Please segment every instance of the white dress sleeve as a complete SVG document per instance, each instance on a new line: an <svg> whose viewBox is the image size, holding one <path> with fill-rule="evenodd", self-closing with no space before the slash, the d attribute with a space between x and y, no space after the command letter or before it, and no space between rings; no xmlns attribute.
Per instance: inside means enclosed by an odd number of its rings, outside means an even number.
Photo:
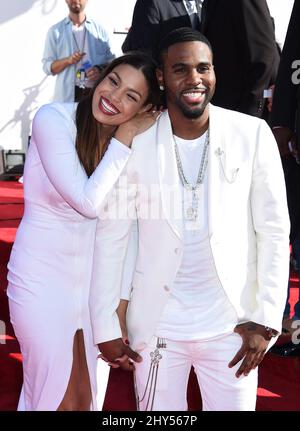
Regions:
<svg viewBox="0 0 300 431"><path fill-rule="evenodd" d="M136 220L132 225L129 241L127 249L126 256L123 269L123 273L121 289L121 299L129 301L131 296L132 288L132 283L136 262L138 250L138 226Z"/></svg>
<svg viewBox="0 0 300 431"><path fill-rule="evenodd" d="M129 148L113 138L112 139L104 156L92 175L88 177L78 158L77 152L75 147L76 129L73 119L69 112L61 104L48 104L39 109L33 121L32 136L32 144L36 145L43 167L51 183L56 190L68 204L81 214L90 218L96 218L100 213L106 201L107 196L120 176L130 156L131 152Z"/></svg>

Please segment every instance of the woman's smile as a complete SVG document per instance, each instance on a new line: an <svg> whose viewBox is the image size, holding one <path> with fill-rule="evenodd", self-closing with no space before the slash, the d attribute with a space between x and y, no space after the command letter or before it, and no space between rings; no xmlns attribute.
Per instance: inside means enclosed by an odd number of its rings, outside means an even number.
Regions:
<svg viewBox="0 0 300 431"><path fill-rule="evenodd" d="M120 113L120 111L106 98L102 96L100 98L99 105L99 109L106 115L116 115Z"/></svg>

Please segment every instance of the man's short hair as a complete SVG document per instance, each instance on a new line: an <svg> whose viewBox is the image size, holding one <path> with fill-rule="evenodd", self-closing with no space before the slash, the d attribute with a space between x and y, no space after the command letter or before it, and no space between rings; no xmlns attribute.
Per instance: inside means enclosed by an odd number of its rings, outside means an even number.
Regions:
<svg viewBox="0 0 300 431"><path fill-rule="evenodd" d="M162 64L162 60L163 54L167 52L168 48L173 45L178 43L198 41L203 43L207 45L213 55L211 44L208 39L200 32L191 28L187 27L182 27L171 31L162 39L158 45L157 53L156 57L160 66Z"/></svg>

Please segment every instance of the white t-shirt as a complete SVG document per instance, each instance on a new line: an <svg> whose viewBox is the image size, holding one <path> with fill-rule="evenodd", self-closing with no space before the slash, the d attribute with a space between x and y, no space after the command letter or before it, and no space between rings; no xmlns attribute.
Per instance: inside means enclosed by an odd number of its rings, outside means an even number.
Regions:
<svg viewBox="0 0 300 431"><path fill-rule="evenodd" d="M206 171L198 205L198 230L189 230L189 225L185 225L184 234L184 248L182 262L174 282L169 298L159 322L156 332L156 336L179 341L191 341L211 339L232 331L237 323L237 315L226 294L220 282L215 266L210 245L208 233L208 182ZM186 140L175 137L185 176L191 185L196 183L206 136L206 134L195 140Z"/></svg>
<svg viewBox="0 0 300 431"><path fill-rule="evenodd" d="M91 68L89 49L88 42L87 31L85 27L85 23L84 23L79 26L73 25L72 24L72 29L75 49L76 51L85 52L86 54L76 65L76 75L75 84L76 86L80 86L80 78L77 77L77 73L80 69L84 68L84 63L89 62ZM93 87L93 83L89 80L85 79L84 85L87 87Z"/></svg>

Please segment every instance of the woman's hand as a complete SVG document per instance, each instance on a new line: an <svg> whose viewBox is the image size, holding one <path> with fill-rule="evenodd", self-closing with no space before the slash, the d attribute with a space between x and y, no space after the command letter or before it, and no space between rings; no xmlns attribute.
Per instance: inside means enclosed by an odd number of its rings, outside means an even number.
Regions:
<svg viewBox="0 0 300 431"><path fill-rule="evenodd" d="M130 120L120 125L115 132L114 137L119 141L129 147L131 146L133 138L137 135L145 131L153 125L161 112L154 109L152 111L145 112L138 114Z"/></svg>

